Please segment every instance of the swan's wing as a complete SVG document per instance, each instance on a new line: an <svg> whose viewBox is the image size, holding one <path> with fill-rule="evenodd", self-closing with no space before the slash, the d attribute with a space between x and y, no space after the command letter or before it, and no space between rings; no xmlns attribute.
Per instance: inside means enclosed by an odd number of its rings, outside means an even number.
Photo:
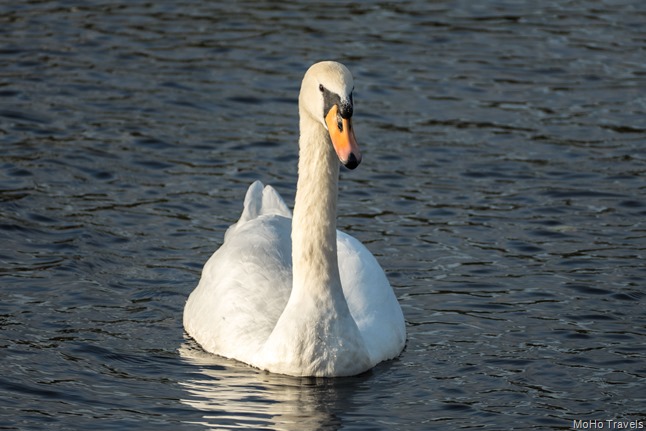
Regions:
<svg viewBox="0 0 646 431"><path fill-rule="evenodd" d="M268 185L265 187L261 181L256 181L249 186L245 198L243 211L238 222L229 227L225 235L225 239L239 228L249 221L257 218L263 215L278 215L291 218L292 214L282 198L274 188Z"/></svg>
<svg viewBox="0 0 646 431"><path fill-rule="evenodd" d="M205 264L199 284L189 297L184 312L184 325L188 333L207 351L248 362L264 343L274 327L287 302L291 288L291 218L286 206L274 189L257 182L250 187L245 200L245 208L239 221L227 231L224 243Z"/></svg>
<svg viewBox="0 0 646 431"><path fill-rule="evenodd" d="M396 357L404 347L406 337L404 317L399 304L383 270L375 258L366 247L353 237L337 230L337 241L339 268L343 288L351 313L355 320L363 337L372 361L375 363Z"/></svg>

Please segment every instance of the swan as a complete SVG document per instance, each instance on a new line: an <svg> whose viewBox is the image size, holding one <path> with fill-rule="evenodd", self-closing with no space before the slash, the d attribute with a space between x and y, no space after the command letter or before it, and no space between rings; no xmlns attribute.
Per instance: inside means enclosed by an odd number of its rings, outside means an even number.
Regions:
<svg viewBox="0 0 646 431"><path fill-rule="evenodd" d="M348 69L339 62L325 61L312 65L304 75L299 96L300 127L298 177L293 216L276 190L257 181L247 189L241 218L226 231L223 244L205 264L199 283L186 302L183 321L186 333L208 352L240 361L270 372L294 376L334 377L355 375L367 371L380 362L394 358L402 351L406 339L405 322L401 308L385 275L375 258L358 240L336 229L339 163L352 170L360 164L361 157L352 126L353 102L353 78Z"/></svg>

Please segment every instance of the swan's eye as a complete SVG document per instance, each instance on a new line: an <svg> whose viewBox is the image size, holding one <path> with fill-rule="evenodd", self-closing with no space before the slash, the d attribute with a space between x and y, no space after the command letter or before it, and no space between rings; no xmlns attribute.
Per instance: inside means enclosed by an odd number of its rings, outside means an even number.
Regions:
<svg viewBox="0 0 646 431"><path fill-rule="evenodd" d="M319 90L323 93L325 90L324 86L321 84L319 84Z"/></svg>

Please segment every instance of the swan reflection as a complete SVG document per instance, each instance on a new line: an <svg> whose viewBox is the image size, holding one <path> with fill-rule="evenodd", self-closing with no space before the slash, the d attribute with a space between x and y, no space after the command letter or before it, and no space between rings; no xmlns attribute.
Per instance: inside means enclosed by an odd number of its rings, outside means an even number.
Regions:
<svg viewBox="0 0 646 431"><path fill-rule="evenodd" d="M205 352L193 341L187 339L179 350L181 357L193 365L198 372L184 382L180 382L187 394L186 398L182 399L183 403L203 412L203 420L198 422L209 429L269 428L279 430L301 430L314 429L335 430L342 427L342 420L335 412L351 413L356 407L353 398L364 382L372 376L371 371L359 376L343 378L294 377L269 373Z"/></svg>

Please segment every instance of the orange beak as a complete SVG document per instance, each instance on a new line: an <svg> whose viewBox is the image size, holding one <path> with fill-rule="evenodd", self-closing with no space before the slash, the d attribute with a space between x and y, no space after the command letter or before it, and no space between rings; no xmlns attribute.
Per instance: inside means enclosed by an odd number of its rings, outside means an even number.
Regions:
<svg viewBox="0 0 646 431"><path fill-rule="evenodd" d="M361 154L355 137L350 118L342 118L338 111L338 106L333 104L325 119L333 146L341 163L349 169L353 169L357 167L361 161Z"/></svg>

